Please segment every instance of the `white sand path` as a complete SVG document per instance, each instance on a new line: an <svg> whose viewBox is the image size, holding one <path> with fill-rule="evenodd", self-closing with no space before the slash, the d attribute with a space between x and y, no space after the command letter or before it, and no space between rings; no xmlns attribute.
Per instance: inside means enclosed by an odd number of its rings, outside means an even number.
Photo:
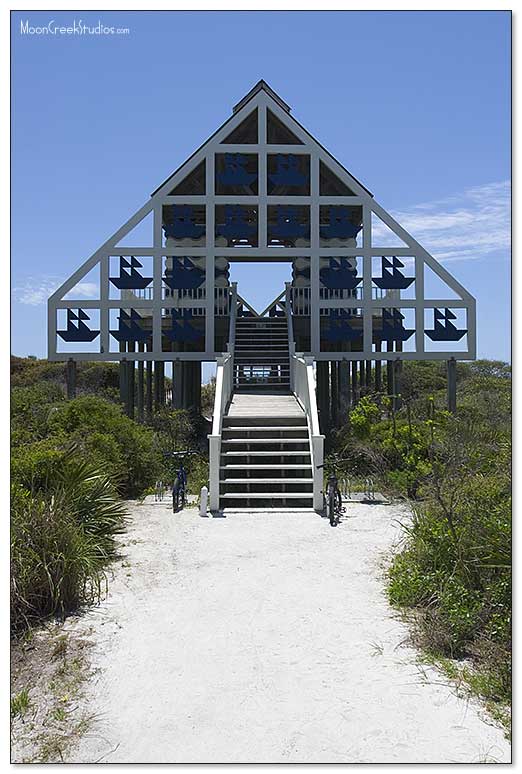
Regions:
<svg viewBox="0 0 522 774"><path fill-rule="evenodd" d="M202 519L194 509L173 516L167 505L150 503L150 497L144 505L131 505L131 523L123 551L126 560L117 562L107 601L69 624L81 634L93 627L91 657L98 672L87 687L88 710L99 715L94 727L69 754L69 762L435 762L509 761L510 749L501 730L486 723L479 704L459 697L435 669L418 665L419 654L406 643L408 629L386 602L382 560L400 533L396 520L402 516L397 506L350 505L350 517L334 530L315 514L233 514L226 518Z"/></svg>

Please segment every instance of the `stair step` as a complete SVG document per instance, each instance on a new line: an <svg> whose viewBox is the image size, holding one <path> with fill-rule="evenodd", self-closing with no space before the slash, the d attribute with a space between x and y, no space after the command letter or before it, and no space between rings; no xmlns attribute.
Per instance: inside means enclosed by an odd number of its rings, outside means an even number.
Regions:
<svg viewBox="0 0 522 774"><path fill-rule="evenodd" d="M251 514L260 513L258 514L268 513L274 510L272 507L253 507L249 506L241 508L224 504L222 510L231 515L238 514L253 513ZM278 506L277 509L278 513L287 514L302 514L315 513L315 510L310 506L292 507Z"/></svg>
<svg viewBox="0 0 522 774"><path fill-rule="evenodd" d="M272 357L263 361L261 357L257 357L255 361L251 358L238 359L237 356L234 361L234 366L236 369L253 368L259 368L284 367L289 371L289 363L288 359L277 361Z"/></svg>
<svg viewBox="0 0 522 774"><path fill-rule="evenodd" d="M238 426L234 425L230 425L222 428L223 431L232 432L256 432L275 431L279 432L284 431L293 431L291 432L300 431L307 431L307 426L285 425L271 425L267 426L259 425L244 425Z"/></svg>
<svg viewBox="0 0 522 774"><path fill-rule="evenodd" d="M295 499L301 498L306 499L313 499L313 492L297 493L276 493L268 492L266 493L228 493L220 495L220 499L241 499L243 496L246 499L274 499L278 500Z"/></svg>
<svg viewBox="0 0 522 774"><path fill-rule="evenodd" d="M300 483L307 484L312 484L313 480L311 477L307 478L270 478L230 478L220 479L220 484L280 484L282 485Z"/></svg>
<svg viewBox="0 0 522 774"><path fill-rule="evenodd" d="M222 443L231 444L241 444L245 445L262 444L266 444L270 443L277 444L301 444L308 443L308 437L304 438L259 438L237 439L228 439L222 438Z"/></svg>
<svg viewBox="0 0 522 774"><path fill-rule="evenodd" d="M232 464L224 466L220 466L220 470L234 470L238 469L253 470L262 470L260 469L269 470L306 469L312 470L312 465L303 464L302 465L296 464L252 464Z"/></svg>
<svg viewBox="0 0 522 774"><path fill-rule="evenodd" d="M269 355L273 353L279 355L289 355L289 349L287 344L283 345L272 345L263 341L258 343L250 344L236 344L234 351L234 354L243 354L253 353L255 354L260 353L265 355Z"/></svg>
<svg viewBox="0 0 522 774"><path fill-rule="evenodd" d="M282 382L278 383L274 382L267 383L264 385L260 382L244 383L246 382L235 382L236 391L241 394L250 393L254 389L265 387L266 389L271 388L278 386L285 389L289 387L289 382Z"/></svg>
<svg viewBox="0 0 522 774"><path fill-rule="evenodd" d="M221 456L227 457L238 456L244 457L261 456L283 457L294 456L310 457L310 451L300 450L302 451L283 451L279 450L279 451L237 451L238 452L228 451L221 452Z"/></svg>

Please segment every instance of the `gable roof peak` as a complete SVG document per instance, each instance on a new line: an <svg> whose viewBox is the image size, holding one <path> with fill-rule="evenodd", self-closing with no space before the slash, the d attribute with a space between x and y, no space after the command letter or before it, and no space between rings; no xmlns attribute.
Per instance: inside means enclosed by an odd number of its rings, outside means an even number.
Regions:
<svg viewBox="0 0 522 774"><path fill-rule="evenodd" d="M266 92L280 107L288 113L292 112L290 106L269 86L267 82L261 79L254 86L233 108L233 114L237 113L240 110L258 93L262 90Z"/></svg>

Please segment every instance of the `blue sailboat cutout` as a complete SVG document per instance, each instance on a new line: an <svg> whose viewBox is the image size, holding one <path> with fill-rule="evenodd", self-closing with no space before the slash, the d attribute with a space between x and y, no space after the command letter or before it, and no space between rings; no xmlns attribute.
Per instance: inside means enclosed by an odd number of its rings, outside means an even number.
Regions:
<svg viewBox="0 0 522 774"><path fill-rule="evenodd" d="M163 279L164 283L172 290L191 289L195 289L201 286L205 280L205 271L195 266L188 256L183 258L173 257L173 267L166 269Z"/></svg>
<svg viewBox="0 0 522 774"><path fill-rule="evenodd" d="M100 330L91 330L84 321L90 319L86 312L79 308L76 313L71 309L67 309L67 326L66 330L57 331L57 335L61 337L64 341L71 342L92 342L99 334Z"/></svg>
<svg viewBox="0 0 522 774"><path fill-rule="evenodd" d="M382 323L382 330L374 333L374 338L390 342L397 341L406 341L415 333L415 329L405 329L402 322L404 315L397 309L392 309L391 313L383 308Z"/></svg>
<svg viewBox="0 0 522 774"><path fill-rule="evenodd" d="M360 330L355 330L350 326L350 322L355 317L345 310L338 310L332 309L330 313L330 323L324 334L325 339L330 342L351 341L361 338L362 334Z"/></svg>
<svg viewBox="0 0 522 774"><path fill-rule="evenodd" d="M323 285L330 289L345 289L354 290L362 281L362 277L357 277L357 268L352 266L348 258L341 258L339 259L331 258L329 262L329 266L320 270L320 278Z"/></svg>
<svg viewBox="0 0 522 774"><path fill-rule="evenodd" d="M174 238L178 239L187 238L197 239L201 237L205 234L205 227L196 225L194 222L193 208L188 205L172 205L172 223L167 223L163 225L166 238Z"/></svg>
<svg viewBox="0 0 522 774"><path fill-rule="evenodd" d="M137 323L143 319L135 310L131 310L130 314L120 309L118 328L117 330L110 330L111 335L117 340L121 342L145 342L150 338L151 332L144 329Z"/></svg>
<svg viewBox="0 0 522 774"><path fill-rule="evenodd" d="M405 277L399 269L405 266L397 257L393 256L391 260L382 255L381 262L381 278L372 278L375 285L382 289L406 289L413 283L414 279Z"/></svg>
<svg viewBox="0 0 522 774"><path fill-rule="evenodd" d="M142 264L133 256L130 257L130 261L120 255L119 264L119 277L110 277L110 281L117 289L145 289L152 281L153 277L143 277L136 269L142 268Z"/></svg>
<svg viewBox="0 0 522 774"><path fill-rule="evenodd" d="M447 308L442 311L436 308L434 310L434 329L425 330L425 334L433 341L459 341L467 333L467 329L459 329L450 321L456 319L456 315Z"/></svg>
<svg viewBox="0 0 522 774"><path fill-rule="evenodd" d="M307 237L309 234L309 225L299 223L298 213L289 207L278 205L276 209L276 224L269 226L270 234L270 238L287 239L293 239L301 237Z"/></svg>
<svg viewBox="0 0 522 774"><path fill-rule="evenodd" d="M187 309L181 310L171 309L171 328L163 331L165 336L172 341L185 342L195 341L203 338L204 334L195 329L190 322L192 318L192 309Z"/></svg>
<svg viewBox="0 0 522 774"><path fill-rule="evenodd" d="M257 179L257 174L250 173L244 168L248 160L244 155L240 154L227 153L224 160L225 170L217 174L217 178L220 183L225 186L250 186L252 182Z"/></svg>
<svg viewBox="0 0 522 774"><path fill-rule="evenodd" d="M356 238L363 225L355 225L350 219L350 207L331 206L328 213L329 221L329 225L325 226L320 229L320 236L325 239L336 238Z"/></svg>
<svg viewBox="0 0 522 774"><path fill-rule="evenodd" d="M257 233L257 225L250 224L246 219L247 213L241 205L225 205L225 223L217 225L216 230L217 236L222 236L230 240L245 239L249 239Z"/></svg>
<svg viewBox="0 0 522 774"><path fill-rule="evenodd" d="M275 186L279 186L300 187L304 185L308 182L309 176L302 174L299 170L299 162L297 157L292 155L277 154L277 168L276 173L268 175L270 182Z"/></svg>

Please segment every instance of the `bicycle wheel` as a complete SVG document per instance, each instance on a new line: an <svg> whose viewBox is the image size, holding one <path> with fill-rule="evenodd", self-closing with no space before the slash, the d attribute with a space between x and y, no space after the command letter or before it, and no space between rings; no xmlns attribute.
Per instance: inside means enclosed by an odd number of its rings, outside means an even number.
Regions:
<svg viewBox="0 0 522 774"><path fill-rule="evenodd" d="M327 512L329 520L331 526L336 526L335 513L335 496L334 492L329 492L328 497L328 501Z"/></svg>

